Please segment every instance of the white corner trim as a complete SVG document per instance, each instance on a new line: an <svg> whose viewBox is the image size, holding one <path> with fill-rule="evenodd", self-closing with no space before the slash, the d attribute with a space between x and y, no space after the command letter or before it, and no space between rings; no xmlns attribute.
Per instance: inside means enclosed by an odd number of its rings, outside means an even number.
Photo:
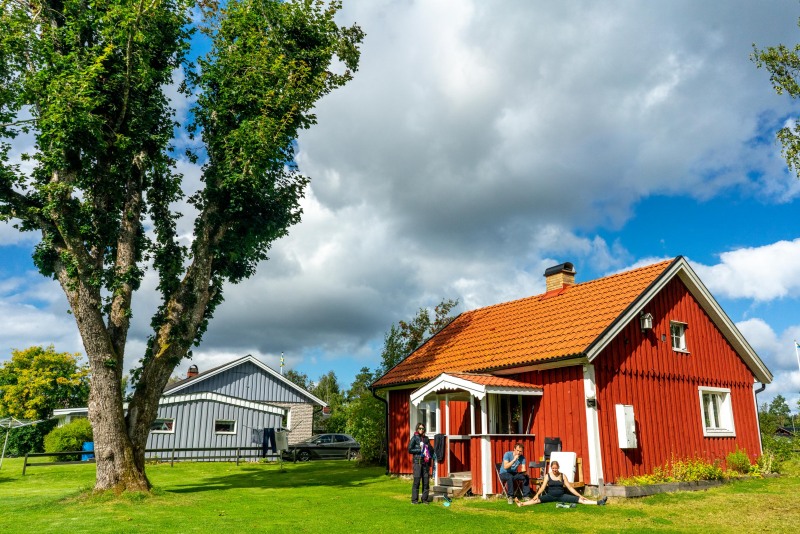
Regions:
<svg viewBox="0 0 800 534"><path fill-rule="evenodd" d="M586 408L587 440L590 469L589 474L590 484L595 485L599 485L599 480L603 478L602 459L599 430L599 422L597 406L590 408L587 403ZM584 391L585 399L594 398L596 402L596 391L595 370L593 364L586 364L583 366L584 386Z"/></svg>

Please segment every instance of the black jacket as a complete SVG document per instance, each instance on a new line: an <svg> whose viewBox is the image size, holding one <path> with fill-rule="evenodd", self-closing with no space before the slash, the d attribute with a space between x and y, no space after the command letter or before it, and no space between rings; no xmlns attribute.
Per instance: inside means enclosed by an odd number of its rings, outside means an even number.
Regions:
<svg viewBox="0 0 800 534"><path fill-rule="evenodd" d="M423 453L422 448L422 439L416 431L411 438L408 447L408 452L413 455L415 460L421 457ZM425 437L426 443L429 438Z"/></svg>

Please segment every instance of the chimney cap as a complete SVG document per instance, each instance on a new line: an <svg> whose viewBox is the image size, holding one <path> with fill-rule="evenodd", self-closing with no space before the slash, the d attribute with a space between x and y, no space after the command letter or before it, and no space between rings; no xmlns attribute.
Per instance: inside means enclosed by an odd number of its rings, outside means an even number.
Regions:
<svg viewBox="0 0 800 534"><path fill-rule="evenodd" d="M198 375L199 373L197 365L192 364L188 369L187 374L187 378L190 378Z"/></svg>
<svg viewBox="0 0 800 534"><path fill-rule="evenodd" d="M550 267L545 270L544 276L546 277L561 273L563 272L574 275L575 273L574 265L570 262L565 262L555 266Z"/></svg>

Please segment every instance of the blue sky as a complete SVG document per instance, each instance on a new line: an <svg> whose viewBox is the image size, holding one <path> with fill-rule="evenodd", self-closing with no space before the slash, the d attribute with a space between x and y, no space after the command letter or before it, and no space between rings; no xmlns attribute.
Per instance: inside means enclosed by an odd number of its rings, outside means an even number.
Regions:
<svg viewBox="0 0 800 534"><path fill-rule="evenodd" d="M248 353L277 368L283 351L287 365L315 379L332 369L346 388L361 367L377 367L383 336L391 324L445 298L459 298L461 311L542 292L544 268L566 261L575 263L578 281L586 281L639 264L679 255L685 256L776 377L759 400L782 394L794 403L800 398L800 374L791 341L800 336L800 180L787 172L773 134L785 121L798 116L798 104L773 92L767 74L751 63L752 44L800 43L800 4L794 0L726 2L724 11L712 3L691 1L519 2L377 0L345 3L342 23L358 22L366 32L360 71L349 85L324 99L318 107L319 124L299 137L297 161L301 171L312 178L303 221L275 246L255 277L230 288L192 362L183 362L179 374L193 362L203 370ZM11 227L0 226L0 359L9 357L11 349L53 343L58 350L83 350L59 287L35 273L29 255L37 236L20 236ZM126 359L129 368L143 351L150 314L156 306L152 272L134 301L134 322ZM199 168L180 160L188 192L199 186ZM169 88L180 119L186 119L187 103ZM181 205L187 216L179 224L188 241L192 210ZM31 139L18 139L17 150L25 150Z"/></svg>

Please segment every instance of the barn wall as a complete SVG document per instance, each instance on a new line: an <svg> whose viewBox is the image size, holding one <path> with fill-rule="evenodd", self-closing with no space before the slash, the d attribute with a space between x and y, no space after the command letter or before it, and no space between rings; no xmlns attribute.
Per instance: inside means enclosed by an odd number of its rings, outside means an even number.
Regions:
<svg viewBox="0 0 800 534"><path fill-rule="evenodd" d="M675 278L644 308L654 316L654 329L644 335L641 331L638 318L631 322L594 361L596 374L598 410L604 479L608 482L634 475L648 474L671 459L700 456L712 460L724 460L726 455L737 447L745 449L754 460L760 452L756 410L753 398L754 376L680 280ZM736 437L704 437L698 386L727 388L731 390ZM639 448L625 451L619 448L614 404L633 404ZM671 344L670 320L687 323L686 338L688 354L673 351Z"/></svg>

